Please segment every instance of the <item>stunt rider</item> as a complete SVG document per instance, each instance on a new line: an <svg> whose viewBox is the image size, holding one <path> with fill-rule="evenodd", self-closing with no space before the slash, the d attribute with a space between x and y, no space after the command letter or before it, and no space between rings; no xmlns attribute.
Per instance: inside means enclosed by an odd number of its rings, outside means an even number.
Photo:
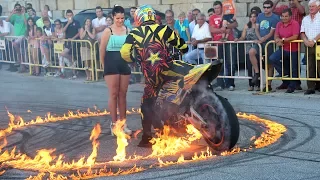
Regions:
<svg viewBox="0 0 320 180"><path fill-rule="evenodd" d="M179 82L183 82L183 74L190 69L190 65L186 64L182 61L175 61L171 58L167 44L170 44L178 49L183 53L188 52L188 47L182 38L178 37L176 33L169 27L165 25L159 25L155 23L156 17L154 9L148 5L142 5L136 10L134 19L137 27L131 31L127 37L125 42L120 52L123 59L130 63L133 62L138 62L141 66L143 74L145 78L145 84L144 93L142 99L141 109L142 115L141 119L142 121L143 132L142 139L138 146L141 147L152 147L152 144L148 141L152 140L151 125L156 129L162 130L163 126L162 121L163 119L158 115L159 109L156 108L156 100L159 92L164 84L165 83L174 80L182 80Z"/></svg>

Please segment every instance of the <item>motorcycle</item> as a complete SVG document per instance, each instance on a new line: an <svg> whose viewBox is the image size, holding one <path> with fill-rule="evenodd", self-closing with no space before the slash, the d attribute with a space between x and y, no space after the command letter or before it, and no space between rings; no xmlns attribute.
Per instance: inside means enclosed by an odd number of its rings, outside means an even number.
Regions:
<svg viewBox="0 0 320 180"><path fill-rule="evenodd" d="M237 116L232 106L227 99L219 95L214 92L211 83L218 75L223 64L223 60L215 60L208 64L194 65L185 65L186 72L182 75L184 75L183 81L179 80L173 80L165 83L159 93L156 101L159 108L158 112L162 119L166 119L165 124L178 129L184 122L188 122L194 126L202 134L204 139L213 150L217 152L221 152L232 149L238 141L239 135L239 124Z"/></svg>

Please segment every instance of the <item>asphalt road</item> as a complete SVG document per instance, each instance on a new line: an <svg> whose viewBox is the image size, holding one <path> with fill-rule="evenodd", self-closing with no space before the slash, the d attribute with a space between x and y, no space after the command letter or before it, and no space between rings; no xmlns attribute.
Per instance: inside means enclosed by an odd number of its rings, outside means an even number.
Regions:
<svg viewBox="0 0 320 180"><path fill-rule="evenodd" d="M274 145L225 157L217 157L202 161L160 168L153 168L139 173L123 176L99 178L102 179L231 179L316 179L320 178L320 93L305 97L301 91L294 94L286 94L282 91L261 95L255 95L247 91L247 81L236 80L236 90L232 92L226 91L218 92L222 96L227 97L237 112L244 112L254 114L280 123L286 126L288 130ZM14 114L19 114L27 120L33 118L38 115L42 116L49 112L56 114L62 114L70 110L84 110L95 105L101 109L106 109L108 99L107 94L108 90L103 82L85 83L81 80L73 80L39 77L31 77L25 74L11 73L0 69L0 127L5 128L8 123L7 108ZM97 161L104 162L112 159L115 154L116 142L114 137L110 136L110 117L94 117L71 121L39 125L16 131L8 137L8 148L15 146L21 151L32 157L36 154L36 150L43 148L56 148L56 154L64 153L67 159L78 159L84 155L88 156L91 152L92 147L89 138L93 126L98 122L102 124L102 132L99 138L100 144ZM261 126L241 119L241 131L238 146L247 148L251 137L261 132ZM128 107L139 107L143 87L138 84L129 86L128 101ZM31 175L36 175L37 173L12 169L6 172L0 179L23 179ZM128 147L128 154L148 155L152 150L137 147L138 139L132 139ZM127 120L128 126L135 130L140 128L140 117L136 115L130 115ZM205 148L205 143L201 141L190 149L184 150L185 155ZM137 161L138 165L147 166L156 163L156 158L144 161ZM123 164L118 167L130 167L132 164ZM26 111L31 109L32 113Z"/></svg>

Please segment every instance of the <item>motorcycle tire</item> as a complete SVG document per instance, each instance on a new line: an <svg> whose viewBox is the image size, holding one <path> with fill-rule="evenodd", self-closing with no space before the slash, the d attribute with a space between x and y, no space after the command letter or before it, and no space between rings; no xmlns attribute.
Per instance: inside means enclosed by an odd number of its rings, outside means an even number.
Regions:
<svg viewBox="0 0 320 180"><path fill-rule="evenodd" d="M205 93L195 101L194 106L197 113L206 121L207 125L199 129L203 136L205 140L212 149L217 152L221 152L229 150L233 148L236 144L238 140L239 136L239 123L238 118L232 106L228 101L228 100L216 94L211 92L212 93Z"/></svg>

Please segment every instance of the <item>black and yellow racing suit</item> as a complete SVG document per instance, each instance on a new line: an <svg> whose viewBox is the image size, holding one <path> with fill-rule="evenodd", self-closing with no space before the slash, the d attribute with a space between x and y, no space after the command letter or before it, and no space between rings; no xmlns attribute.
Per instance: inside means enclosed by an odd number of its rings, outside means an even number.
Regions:
<svg viewBox="0 0 320 180"><path fill-rule="evenodd" d="M175 62L170 57L169 49L167 44L171 44L183 53L187 53L188 48L183 39L178 37L172 29L165 25L160 25L155 24L151 25L141 26L132 30L127 37L125 43L122 48L121 51L122 58L128 62L136 62L140 64L142 72L145 78L145 86L141 104L143 135L146 136L151 136L151 125L157 129L162 128L161 119L156 112L156 98L163 84L170 80L179 78L183 80L183 75L181 72L185 71L184 64L183 62Z"/></svg>

